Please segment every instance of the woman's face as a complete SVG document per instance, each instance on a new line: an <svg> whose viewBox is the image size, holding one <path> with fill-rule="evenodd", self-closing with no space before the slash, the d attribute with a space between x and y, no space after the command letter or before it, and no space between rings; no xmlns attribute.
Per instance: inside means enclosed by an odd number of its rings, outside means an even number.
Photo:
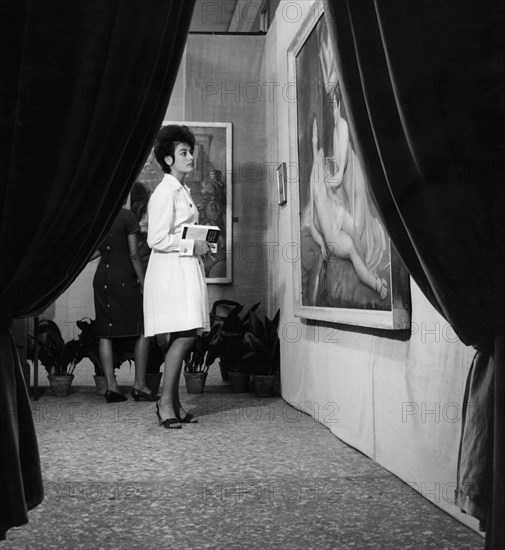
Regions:
<svg viewBox="0 0 505 550"><path fill-rule="evenodd" d="M188 144L182 143L178 143L175 148L174 155L174 159L171 165L170 162L172 158L168 156L166 161L171 168L171 172L176 172L182 174L187 174L193 170L194 164L192 150Z"/></svg>

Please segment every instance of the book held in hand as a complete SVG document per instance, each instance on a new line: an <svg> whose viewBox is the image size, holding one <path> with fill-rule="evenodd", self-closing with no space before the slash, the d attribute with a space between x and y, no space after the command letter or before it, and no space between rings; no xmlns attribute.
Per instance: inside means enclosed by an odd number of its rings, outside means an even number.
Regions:
<svg viewBox="0 0 505 550"><path fill-rule="evenodd" d="M183 224L182 239L202 240L211 243L211 248L213 252L217 252L217 244L220 232L219 227L215 226L204 225L194 224Z"/></svg>

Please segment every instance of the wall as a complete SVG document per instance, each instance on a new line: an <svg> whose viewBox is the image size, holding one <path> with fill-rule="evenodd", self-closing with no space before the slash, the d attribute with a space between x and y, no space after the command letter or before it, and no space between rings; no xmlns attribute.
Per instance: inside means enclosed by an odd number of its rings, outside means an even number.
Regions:
<svg viewBox="0 0 505 550"><path fill-rule="evenodd" d="M233 281L231 285L209 285L209 302L224 298L238 301L248 306L260 301L264 310L268 309L267 286L267 237L269 212L266 201L269 171L265 163L267 147L265 137L267 99L256 93L264 72L265 47L265 36L236 36L190 35L165 118L169 120L232 122L233 142L233 215L237 220L233 225ZM84 317L94 317L92 282L98 260L87 266L68 290L56 301L54 320L59 324L66 339L77 334L76 321Z"/></svg>
<svg viewBox="0 0 505 550"><path fill-rule="evenodd" d="M443 318L429 304L415 284L411 280L413 335L404 341L389 332L356 328L304 320L294 316L293 299L293 270L299 266L289 261L282 248L298 238L292 231L292 221L298 213L292 211L293 180L291 182L287 205L272 211L271 232L279 243L276 261L269 265L269 282L274 301L281 307L281 323L282 393L286 400L325 424L337 437L366 454L405 481L437 505L477 531L477 521L460 513L453 503L464 384L473 354L471 349L461 344ZM287 138L293 130L288 123L288 96L284 91L289 81L287 51L306 17L310 17L312 2L292 2L282 1L267 36L266 82L277 82L275 100L268 108L268 119L272 121L268 133L276 148L269 151L269 160L294 162ZM402 502L406 494L398 494L398 503Z"/></svg>
<svg viewBox="0 0 505 550"><path fill-rule="evenodd" d="M211 35L190 35L186 47L185 121L200 121L232 122L233 142L233 216L236 220L233 224L233 282L232 286L208 285L210 302L223 298L236 300L247 305L260 302L267 307L267 254L266 241L268 214L266 199L269 171L266 163L266 143L265 136L267 99L264 95L261 83L264 72L265 36Z"/></svg>

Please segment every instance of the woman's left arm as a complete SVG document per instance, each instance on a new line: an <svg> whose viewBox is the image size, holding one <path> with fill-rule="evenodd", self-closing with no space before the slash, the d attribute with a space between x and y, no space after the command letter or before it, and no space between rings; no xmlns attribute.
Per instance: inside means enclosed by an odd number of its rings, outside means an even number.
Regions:
<svg viewBox="0 0 505 550"><path fill-rule="evenodd" d="M160 184L155 190L151 196L148 206L148 224L147 243L151 249L161 252L180 252L181 246L181 235L175 233L176 213L175 191ZM184 248L188 248L188 243L184 243ZM191 242L190 253L192 254L193 250Z"/></svg>
<svg viewBox="0 0 505 550"><path fill-rule="evenodd" d="M137 232L128 235L128 243L130 256L130 260L134 269L142 290L144 285L144 268L142 263L141 258L138 252L138 241Z"/></svg>

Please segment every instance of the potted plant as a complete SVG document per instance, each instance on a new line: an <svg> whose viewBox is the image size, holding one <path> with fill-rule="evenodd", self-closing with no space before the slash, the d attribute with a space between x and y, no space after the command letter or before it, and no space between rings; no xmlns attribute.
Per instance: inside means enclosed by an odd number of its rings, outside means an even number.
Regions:
<svg viewBox="0 0 505 550"><path fill-rule="evenodd" d="M98 395L105 395L107 388L107 384L102 365L99 357L98 344L99 340L96 334L96 320L88 318L84 318L76 322L80 330L79 341L81 341L83 357L87 357L93 364L95 371L94 377L96 389ZM133 353L134 340L130 339L126 339L123 341L117 342L114 347L113 353L114 369L119 368L123 362L127 361L131 364ZM162 373L158 373L156 392L159 386L159 381ZM146 384L152 389L149 383L148 375L146 373ZM157 365L158 371L162 360ZM156 361L154 354L151 360ZM153 368L148 362L148 368Z"/></svg>
<svg viewBox="0 0 505 550"><path fill-rule="evenodd" d="M213 304L210 314L211 326L217 325L222 326L228 315L232 312L239 312L242 310L243 306L237 302L229 300L216 300ZM219 363L221 375L223 381L229 381L228 368L225 358L221 357L222 353L222 344L221 333L216 341L215 352L214 354L217 359L219 356Z"/></svg>
<svg viewBox="0 0 505 550"><path fill-rule="evenodd" d="M250 350L244 339L249 323L249 314L257 309L260 303L255 304L245 315L239 316L244 306L232 301L221 300L214 304L212 310L213 314L211 317L213 325L217 324L219 329L210 352L210 359L219 358L226 371L230 381L232 391L238 393L249 391L249 382L251 374L251 363L247 357Z"/></svg>
<svg viewBox="0 0 505 550"><path fill-rule="evenodd" d="M198 334L193 346L184 358L184 373L186 384L187 392L192 394L199 393L203 393L206 380L209 368L214 361L213 355L209 353L212 349L216 342L216 338L219 332L220 328L216 323L210 330Z"/></svg>
<svg viewBox="0 0 505 550"><path fill-rule="evenodd" d="M95 320L88 318L84 318L76 322L77 327L81 330L79 337L82 340L85 347L85 355L93 364L95 372L94 378L97 394L101 395L105 395L107 389L107 385L99 357L98 346L98 339L96 335Z"/></svg>
<svg viewBox="0 0 505 550"><path fill-rule="evenodd" d="M256 394L261 397L268 397L274 394L275 381L280 369L280 343L278 333L280 310L278 310L272 320L265 316L263 323L254 311L249 312L249 326L243 338L251 351L244 358L253 360L253 381Z"/></svg>
<svg viewBox="0 0 505 550"><path fill-rule="evenodd" d="M55 322L47 319L43 319L38 324L37 336L38 350L38 356L41 363L46 369L50 385L53 395L60 397L67 396L70 392L71 385L74 378L73 372L78 363L84 358L86 350L84 342L80 339L75 339L65 342L59 328ZM35 347L34 345L29 352L30 359L34 359Z"/></svg>

